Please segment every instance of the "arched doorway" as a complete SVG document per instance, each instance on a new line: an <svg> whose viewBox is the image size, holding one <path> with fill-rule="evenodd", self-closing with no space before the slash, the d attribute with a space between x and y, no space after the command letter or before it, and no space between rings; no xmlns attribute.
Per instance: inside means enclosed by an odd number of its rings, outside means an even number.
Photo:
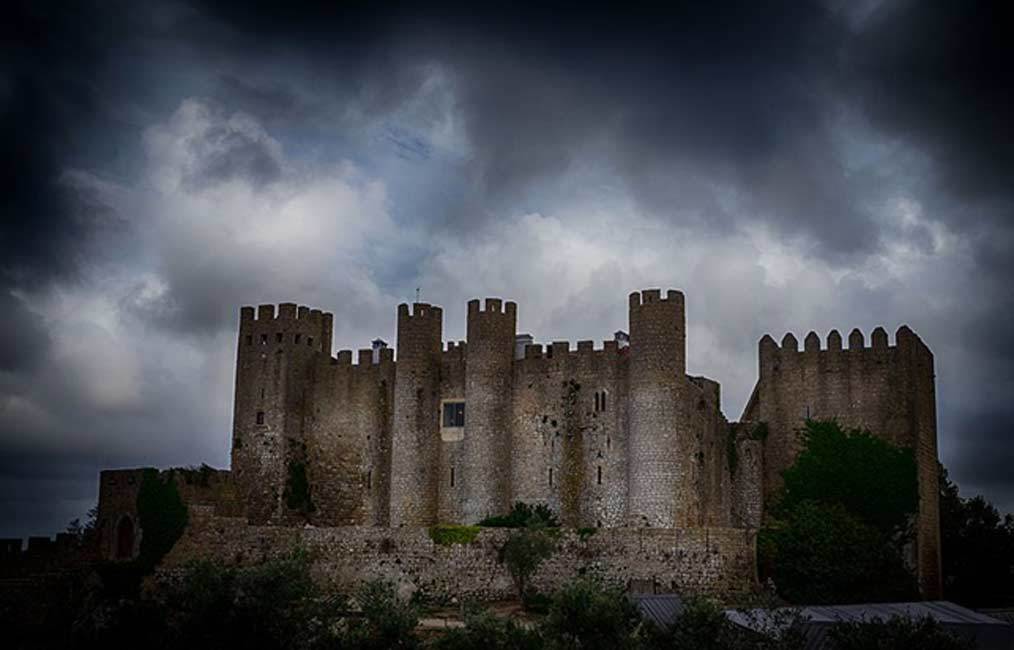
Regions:
<svg viewBox="0 0 1014 650"><path fill-rule="evenodd" d="M115 555L116 559L129 559L133 557L134 551L134 541L135 537L134 524L129 516L123 516L118 524L116 534L116 551Z"/></svg>

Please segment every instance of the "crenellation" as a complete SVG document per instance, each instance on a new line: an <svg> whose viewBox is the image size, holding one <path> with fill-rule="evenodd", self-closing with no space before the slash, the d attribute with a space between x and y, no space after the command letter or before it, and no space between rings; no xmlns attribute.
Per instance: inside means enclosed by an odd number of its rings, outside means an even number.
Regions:
<svg viewBox="0 0 1014 650"><path fill-rule="evenodd" d="M862 350L865 346L864 338L862 333L858 328L854 328L850 333L848 338L849 350Z"/></svg>

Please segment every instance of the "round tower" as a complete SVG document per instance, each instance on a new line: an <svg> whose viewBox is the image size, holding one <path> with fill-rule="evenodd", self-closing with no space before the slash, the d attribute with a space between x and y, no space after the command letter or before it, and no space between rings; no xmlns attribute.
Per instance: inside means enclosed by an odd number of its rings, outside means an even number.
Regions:
<svg viewBox="0 0 1014 650"><path fill-rule="evenodd" d="M397 327L397 360L395 374L390 507L391 526L427 526L436 523L438 497L439 457L440 374L442 337L442 308L423 303L413 303L411 312L407 304L399 304Z"/></svg>
<svg viewBox="0 0 1014 650"><path fill-rule="evenodd" d="M504 514L510 509L510 430L514 351L516 328L516 304L512 302L502 304L500 299L486 298L484 311L478 299L468 302L465 383L465 420L462 469L463 518L465 523L474 523L489 515Z"/></svg>
<svg viewBox="0 0 1014 650"><path fill-rule="evenodd" d="M251 523L282 523L299 519L307 513L289 507L290 502L308 505L309 495L295 495L302 498L286 498L288 477L294 464L305 463L304 418L310 407L306 399L313 361L320 353L330 355L333 324L333 315L284 302L277 307L269 305L241 308L237 360L231 466L235 482L246 503L247 515Z"/></svg>
<svg viewBox="0 0 1014 650"><path fill-rule="evenodd" d="M632 526L669 527L691 524L698 500L692 484L693 473L689 464L695 461L688 439L693 437L682 407L685 378L685 317L684 294L670 289L663 298L659 290L646 290L629 295L630 360L629 365L629 477L628 514Z"/></svg>

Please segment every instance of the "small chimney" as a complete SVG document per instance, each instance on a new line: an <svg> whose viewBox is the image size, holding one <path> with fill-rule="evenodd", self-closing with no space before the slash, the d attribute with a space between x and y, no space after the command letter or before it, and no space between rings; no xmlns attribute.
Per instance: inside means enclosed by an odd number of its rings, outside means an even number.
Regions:
<svg viewBox="0 0 1014 650"><path fill-rule="evenodd" d="M630 343L630 338L628 333L622 330L617 330L614 334L614 339L617 343L618 348L621 349L628 347Z"/></svg>
<svg viewBox="0 0 1014 650"><path fill-rule="evenodd" d="M525 359L525 348L529 345L533 344L534 340L531 334L523 333L521 334L517 334L515 338L515 359Z"/></svg>
<svg viewBox="0 0 1014 650"><path fill-rule="evenodd" d="M379 364L380 360L380 351L388 347L388 345L383 339L377 338L372 341L372 364Z"/></svg>

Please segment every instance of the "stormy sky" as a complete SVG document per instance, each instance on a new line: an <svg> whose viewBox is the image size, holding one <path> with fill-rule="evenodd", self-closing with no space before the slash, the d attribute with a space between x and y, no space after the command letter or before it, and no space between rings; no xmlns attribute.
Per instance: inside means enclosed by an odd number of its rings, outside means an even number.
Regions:
<svg viewBox="0 0 1014 650"><path fill-rule="evenodd" d="M552 3L379 8L376 3L218 2L14 2L0 22L6 52L0 63L0 142L3 168L0 225L0 537L53 533L95 504L99 468L228 463L238 307L290 300L335 312L335 348L364 348L376 335L393 342L396 304L421 296L445 308L445 339L464 338L466 300L498 295L519 302L519 328L542 340L604 339L626 325L626 294L641 287L681 288L688 298L688 371L721 381L725 415L738 419L755 380L759 337L860 328L911 326L936 353L940 456L965 495L982 493L1006 511L1014 510L1014 81L1010 5L1002 2L827 1L690 3L661 10L624 2L621 10Z"/></svg>

